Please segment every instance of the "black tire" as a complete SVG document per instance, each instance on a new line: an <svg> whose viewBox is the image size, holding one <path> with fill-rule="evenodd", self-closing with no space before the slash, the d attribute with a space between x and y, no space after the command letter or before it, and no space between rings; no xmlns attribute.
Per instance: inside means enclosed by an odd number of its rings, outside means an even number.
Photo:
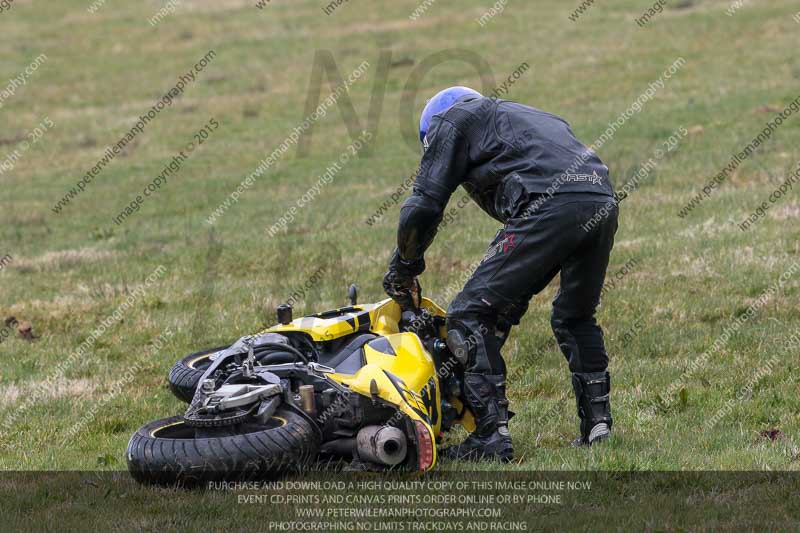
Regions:
<svg viewBox="0 0 800 533"><path fill-rule="evenodd" d="M210 481L260 479L283 472L300 469L316 457L320 447L319 434L308 420L296 412L285 407L279 407L267 425L243 424L232 435L229 428L211 430L205 437L195 438L195 429L185 424L181 416L166 418L149 423L137 430L129 442L126 453L129 472L138 482L150 484L193 486Z"/></svg>
<svg viewBox="0 0 800 533"><path fill-rule="evenodd" d="M175 363L170 370L168 378L169 385L172 392L177 398L187 403L190 403L201 378L205 371L212 362L208 356L230 347L228 346L222 346L194 353L186 356Z"/></svg>

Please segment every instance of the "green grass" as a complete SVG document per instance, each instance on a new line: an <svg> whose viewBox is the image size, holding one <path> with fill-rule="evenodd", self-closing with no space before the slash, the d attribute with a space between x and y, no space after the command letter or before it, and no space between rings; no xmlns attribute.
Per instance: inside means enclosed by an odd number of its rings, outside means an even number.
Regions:
<svg viewBox="0 0 800 533"><path fill-rule="evenodd" d="M296 314L341 305L349 282L359 283L362 302L383 298L380 281L393 246L398 210L394 205L380 224L363 223L415 169L420 154L403 142L424 98L448 84L482 85L478 71L463 60L443 63L422 79L413 114L399 112L405 84L422 60L446 49L469 50L490 65L497 85L524 61L531 65L507 97L563 115L584 142L592 142L679 56L687 63L599 152L620 185L681 125L692 131L623 205L611 272L633 259L639 263L605 298L598 316L605 329L614 387L615 438L600 448L576 451L567 446L577 429L568 370L549 329L549 308L556 284L537 296L504 350L510 369L511 427L523 470L796 470L800 425L796 375L798 346L786 346L789 336L800 329L800 277L794 276L659 408L658 399L757 297L800 259L797 192L791 193L748 233L737 228L800 160L800 117L793 117L717 191L683 220L676 212L776 113L799 95L796 6L787 0L749 4L732 17L726 16L727 0L694 1L668 8L643 30L633 22L648 6L631 0L599 1L574 24L567 17L580 2L515 2L482 28L475 21L492 4L483 1L435 2L415 23L408 19L418 2L348 2L326 17L320 1L274 0L261 11L248 0L189 0L154 29L146 21L164 4L109 1L94 14L87 13L88 0L43 4L19 1L0 16L0 81L16 76L41 52L49 59L1 108L0 160L19 147L27 132L48 116L56 125L0 178L0 257L9 253L15 260L0 271L0 316L32 322L36 342L14 337L0 343L0 424L17 408L158 265L167 273L66 372L58 388L23 412L0 442L0 468L30 470L121 469L128 436L141 424L182 410L165 385L167 369L180 355L243 335L273 321L273 309L324 264L323 278L296 306ZM393 53L372 155L352 159L316 199L298 213L288 230L270 238L267 231L352 141L337 107L316 123L307 156L298 157L294 146L211 228L205 218L302 122L315 50L330 50L343 77L366 59L371 67L348 93L364 128L382 49ZM483 253L498 225L470 204L441 232L428 254L429 268L421 280L426 294L436 299ZM218 56L174 102L59 215L49 209L209 48ZM120 228L111 221L212 116L222 125L174 177ZM703 426L774 356L779 361L713 429ZM86 410L103 400L102 407L74 439L61 441ZM149 360L108 402L103 399L128 366ZM157 354L147 348L167 327L174 333ZM777 428L783 436L773 441L759 434Z"/></svg>

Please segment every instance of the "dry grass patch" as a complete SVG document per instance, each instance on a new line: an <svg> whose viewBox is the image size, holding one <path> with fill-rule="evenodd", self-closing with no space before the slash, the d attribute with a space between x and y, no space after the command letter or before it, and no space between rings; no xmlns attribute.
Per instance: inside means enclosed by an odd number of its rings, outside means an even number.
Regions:
<svg viewBox="0 0 800 533"><path fill-rule="evenodd" d="M47 252L41 256L29 258L23 257L17 258L13 264L13 268L23 271L32 271L43 272L56 270L66 267L108 260L115 256L115 252L104 250L100 250L93 248L83 248L75 250L66 250Z"/></svg>
<svg viewBox="0 0 800 533"><path fill-rule="evenodd" d="M79 397L90 398L99 385L94 381L87 379L62 379L57 382L51 387L43 380L34 380L21 386L16 384L11 384L0 386L0 406L5 408L12 407L18 403L24 401L26 397L41 387L45 387L46 391L44 395L39 396L39 401L55 400L60 398L69 397Z"/></svg>

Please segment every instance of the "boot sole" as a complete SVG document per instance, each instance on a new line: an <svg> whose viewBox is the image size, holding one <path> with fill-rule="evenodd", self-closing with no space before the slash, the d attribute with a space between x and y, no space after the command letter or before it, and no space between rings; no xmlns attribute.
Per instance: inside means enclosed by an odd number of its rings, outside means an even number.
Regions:
<svg viewBox="0 0 800 533"><path fill-rule="evenodd" d="M577 437L570 445L575 448L586 447L590 447L596 444L604 441L611 437L610 429L608 429L595 436L595 438L590 441L586 440L582 437Z"/></svg>

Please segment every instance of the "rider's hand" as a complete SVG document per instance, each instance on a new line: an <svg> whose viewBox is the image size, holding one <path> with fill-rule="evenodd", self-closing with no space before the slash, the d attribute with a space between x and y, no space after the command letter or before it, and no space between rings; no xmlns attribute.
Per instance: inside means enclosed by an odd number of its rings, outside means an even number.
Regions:
<svg viewBox="0 0 800 533"><path fill-rule="evenodd" d="M386 293L401 306L401 309L417 311L420 307L422 296L422 290L417 276L408 277L399 275L396 271L390 270L384 275L383 286Z"/></svg>

